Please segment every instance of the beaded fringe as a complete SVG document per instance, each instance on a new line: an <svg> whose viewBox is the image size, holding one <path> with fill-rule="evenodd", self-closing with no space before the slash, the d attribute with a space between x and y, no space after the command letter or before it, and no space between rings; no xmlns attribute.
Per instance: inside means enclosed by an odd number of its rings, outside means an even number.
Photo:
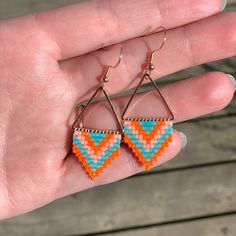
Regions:
<svg viewBox="0 0 236 236"><path fill-rule="evenodd" d="M145 166L146 170L150 169L169 145L172 141L173 121L169 119L140 119L126 118L124 121L124 142L128 144L129 147L132 151L137 159Z"/></svg>
<svg viewBox="0 0 236 236"><path fill-rule="evenodd" d="M118 132L108 131L101 132L101 131L85 129L79 129L74 131L73 140L73 152L76 156L83 166L85 170L91 178L93 180L95 180L111 162L115 158L120 155L120 150L121 136Z"/></svg>

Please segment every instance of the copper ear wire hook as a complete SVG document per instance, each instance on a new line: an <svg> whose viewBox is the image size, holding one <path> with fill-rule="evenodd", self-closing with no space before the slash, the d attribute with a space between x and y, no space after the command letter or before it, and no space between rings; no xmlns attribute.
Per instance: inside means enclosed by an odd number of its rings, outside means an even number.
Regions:
<svg viewBox="0 0 236 236"><path fill-rule="evenodd" d="M155 54L163 48L167 40L167 31L165 27L162 26L157 28L157 32L156 30L155 33L149 34L144 35L143 37L151 35L159 32L163 32L164 33L163 38L162 45L161 43L160 47L152 51L150 56L150 60L148 66L147 72L150 76L151 72L155 69L154 62L154 60Z"/></svg>
<svg viewBox="0 0 236 236"><path fill-rule="evenodd" d="M117 113L116 112L114 107L109 96L104 88L104 84L109 82L109 77L111 69L117 68L120 64L123 57L123 49L121 44L119 44L120 48L120 53L118 62L114 65L108 65L105 73L102 77L102 85L97 89L93 95L84 106L82 103L79 107L79 108L82 107L82 111L80 113L76 118L72 126L72 129L78 129L78 128L77 124L80 119L80 128L84 127L83 126L83 114L87 108L93 101L96 96L100 91L104 93L105 97L105 98L108 102L116 119L121 130L121 133L123 133L123 125L122 125ZM104 50L106 50L105 48Z"/></svg>
<svg viewBox="0 0 236 236"><path fill-rule="evenodd" d="M113 69L117 68L120 64L123 57L123 49L121 45L122 44L119 44L120 48L120 52L119 59L115 65L109 65L108 64L107 69L102 79L103 84L104 83L106 83L110 80L108 78L110 74L111 70L112 69ZM103 50L106 50L104 47Z"/></svg>

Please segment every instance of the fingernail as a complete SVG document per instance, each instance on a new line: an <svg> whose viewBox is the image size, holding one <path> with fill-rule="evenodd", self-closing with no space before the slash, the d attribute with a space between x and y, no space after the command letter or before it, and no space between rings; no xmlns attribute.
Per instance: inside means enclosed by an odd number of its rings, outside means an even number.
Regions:
<svg viewBox="0 0 236 236"><path fill-rule="evenodd" d="M221 6L220 11L223 11L225 8L227 4L227 0L221 0Z"/></svg>
<svg viewBox="0 0 236 236"><path fill-rule="evenodd" d="M234 77L235 76L230 75L232 74L227 74L228 78L229 78L233 85L235 90L236 90L236 81Z"/></svg>
<svg viewBox="0 0 236 236"><path fill-rule="evenodd" d="M183 132L179 132L180 135L182 140L182 148L186 148L184 147L186 146L188 141L187 142L187 137L186 136Z"/></svg>

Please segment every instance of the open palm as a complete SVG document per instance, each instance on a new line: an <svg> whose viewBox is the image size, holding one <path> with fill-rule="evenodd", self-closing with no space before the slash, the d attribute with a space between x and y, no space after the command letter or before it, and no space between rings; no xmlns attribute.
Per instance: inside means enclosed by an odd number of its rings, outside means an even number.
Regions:
<svg viewBox="0 0 236 236"><path fill-rule="evenodd" d="M144 32L150 31L163 24L168 30L168 40L166 46L158 55L156 77L160 77L188 67L234 55L236 51L236 14L232 13L210 16L220 11L221 0L184 0L179 1L143 0L138 1L126 0L102 0L81 3L46 12L0 22L0 189L0 218L6 218L29 211L44 205L56 199L94 186L119 180L143 170L125 147L121 149L121 154L96 182L91 181L71 153L71 127L74 117L73 109L76 102L86 100L99 83L98 79L103 73L103 65L116 63L117 56L115 50L105 52L97 49L107 46L123 42L124 58L120 66L113 73L107 87L110 94L119 92L136 85L150 49L155 49L160 41L160 33L144 38L136 38ZM221 109L231 101L234 91L234 86L228 76L220 72L212 72L196 78L192 78L161 88L175 114L177 122L189 119ZM172 159L180 150L183 142L178 131L174 131L174 141L160 159L157 165ZM105 122L98 118L106 110L99 104L93 108L98 116L87 115L87 121L92 127L102 123L103 128L114 123L112 117L104 116ZM147 108L143 99L147 95L140 95L137 111L149 115L156 103L151 99ZM120 114L127 100L121 99L114 102Z"/></svg>

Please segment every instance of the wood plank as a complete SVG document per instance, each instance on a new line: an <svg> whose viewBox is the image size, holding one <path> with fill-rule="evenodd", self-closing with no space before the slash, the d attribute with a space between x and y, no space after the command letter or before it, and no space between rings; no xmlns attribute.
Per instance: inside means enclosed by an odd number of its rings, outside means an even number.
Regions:
<svg viewBox="0 0 236 236"><path fill-rule="evenodd" d="M236 190L235 186L236 178L236 162L235 164L225 165L208 168L198 168L189 170L158 174L124 180L119 182L80 193L57 201L37 211L9 220L0 223L0 234L3 235L25 236L32 235L66 235L92 233L102 231L107 231L115 229L154 224L212 214L236 210Z"/></svg>
<svg viewBox="0 0 236 236"><path fill-rule="evenodd" d="M188 236L236 236L236 215L229 216L224 216L215 218L211 218L182 223L168 225L156 227L150 227L142 229L132 230L113 234L111 233L107 234L103 234L104 236L108 235L113 236L111 235L118 236L144 236L142 235L149 236L179 236L181 235Z"/></svg>
<svg viewBox="0 0 236 236"><path fill-rule="evenodd" d="M227 4L228 6L231 5L236 4L236 0L227 0Z"/></svg>

